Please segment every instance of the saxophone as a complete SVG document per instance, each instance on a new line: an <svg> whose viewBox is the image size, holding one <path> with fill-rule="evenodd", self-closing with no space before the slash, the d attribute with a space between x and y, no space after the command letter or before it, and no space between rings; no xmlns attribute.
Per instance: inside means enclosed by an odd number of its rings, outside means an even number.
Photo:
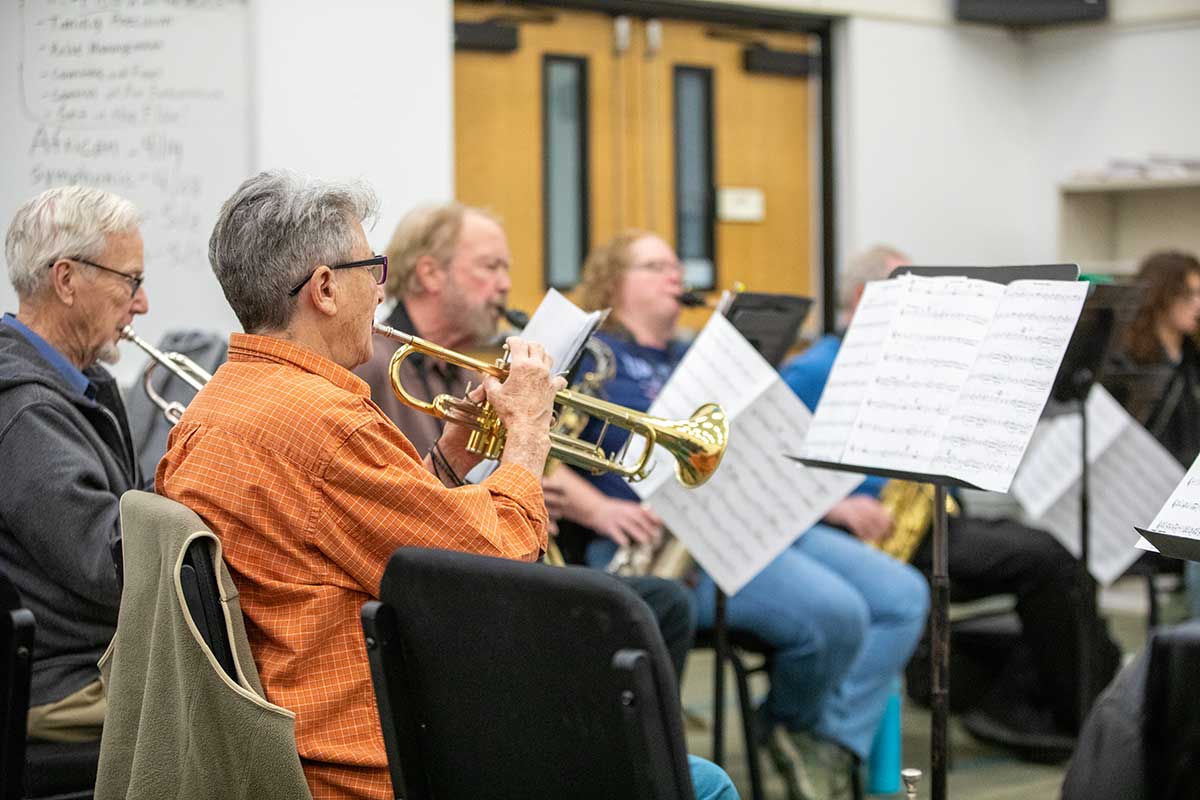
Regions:
<svg viewBox="0 0 1200 800"><path fill-rule="evenodd" d="M880 495L880 502L890 514L893 521L893 530L891 534L878 542L872 543L876 548L898 560L906 563L910 561L929 530L933 519L934 507L934 489L932 485L903 480L892 479L885 484ZM957 515L960 509L954 498L946 495L946 512L951 515Z"/></svg>

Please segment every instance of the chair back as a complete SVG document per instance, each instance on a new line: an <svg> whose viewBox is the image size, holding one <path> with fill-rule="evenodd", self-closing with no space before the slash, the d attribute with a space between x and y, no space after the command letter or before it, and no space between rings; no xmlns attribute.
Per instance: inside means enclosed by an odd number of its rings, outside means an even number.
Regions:
<svg viewBox="0 0 1200 800"><path fill-rule="evenodd" d="M203 539L194 539L188 544L180 570L180 583L187 607L200 634L213 653L225 673L234 681L238 679L232 650L223 614L217 576L208 541Z"/></svg>
<svg viewBox="0 0 1200 800"><path fill-rule="evenodd" d="M35 623L32 613L22 606L15 588L7 576L0 571L0 800L15 800L22 797L26 743L26 728L30 691L32 656Z"/></svg>
<svg viewBox="0 0 1200 800"><path fill-rule="evenodd" d="M1143 742L1149 800L1191 800L1200 796L1200 684L1196 681L1200 672L1200 624L1189 624L1155 630L1149 646L1149 659L1145 691Z"/></svg>
<svg viewBox="0 0 1200 800"><path fill-rule="evenodd" d="M520 563L448 551L401 548L391 557L381 584L381 601L364 606L363 623L395 794L413 800L466 797L643 798L647 800L681 800L692 797L675 677L663 641L648 607L618 580L593 570Z"/></svg>

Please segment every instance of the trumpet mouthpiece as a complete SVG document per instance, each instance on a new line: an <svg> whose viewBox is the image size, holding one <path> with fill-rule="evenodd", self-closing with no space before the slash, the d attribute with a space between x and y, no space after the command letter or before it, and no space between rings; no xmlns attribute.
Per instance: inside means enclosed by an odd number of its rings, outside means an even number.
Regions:
<svg viewBox="0 0 1200 800"><path fill-rule="evenodd" d="M412 343L414 337L409 334L403 332L382 323L376 322L373 325L373 332L378 335L406 344Z"/></svg>
<svg viewBox="0 0 1200 800"><path fill-rule="evenodd" d="M685 307L692 308L703 307L707 305L705 299L693 291L687 291L677 297L678 302Z"/></svg>

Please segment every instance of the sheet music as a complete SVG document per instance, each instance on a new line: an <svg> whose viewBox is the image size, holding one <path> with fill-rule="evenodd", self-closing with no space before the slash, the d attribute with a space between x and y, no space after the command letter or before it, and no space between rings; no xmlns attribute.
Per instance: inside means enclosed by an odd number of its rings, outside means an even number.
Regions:
<svg viewBox="0 0 1200 800"><path fill-rule="evenodd" d="M723 315L714 314L688 350L649 409L648 414L667 419L683 419L689 417L702 402L717 402L731 419L735 419L761 395L772 383L779 380L777 373L738 332ZM646 479L631 485L640 497L647 497L665 483L674 481L674 459L660 448L654 457L654 469ZM639 436L631 443L623 462L631 463L640 456L644 440Z"/></svg>
<svg viewBox="0 0 1200 800"><path fill-rule="evenodd" d="M674 460L660 450L650 478L632 485L728 595L736 592L863 479L859 475L806 468L783 455L789 443L803 441L812 415L772 368L723 316L714 314L649 409L650 414L671 419L687 418L702 402L718 402L732 419L729 443L719 469L702 487L685 489L674 478Z"/></svg>
<svg viewBox="0 0 1200 800"><path fill-rule="evenodd" d="M1188 470L1182 481L1177 485L1150 525L1150 530L1166 534L1192 539L1200 539L1200 458L1196 459Z"/></svg>
<svg viewBox="0 0 1200 800"><path fill-rule="evenodd" d="M1139 555L1133 546L1139 538L1133 527L1153 515L1183 476L1183 469L1159 443L1121 408L1101 386L1094 387L1088 401L1089 435L1090 525L1089 569L1098 582L1106 586L1123 574ZM1080 556L1080 510L1079 417L1068 413L1041 425L1013 483L1012 494L1023 504L1030 524L1051 532L1073 555ZM1041 483L1053 484L1049 491ZM1057 493L1047 501L1050 491Z"/></svg>
<svg viewBox="0 0 1200 800"><path fill-rule="evenodd" d="M809 426L810 413L778 376L760 396L737 416L722 464L710 480L696 489L686 489L673 480L664 482L645 499L726 594L733 595L857 485L863 476L808 468L783 455L782 443L801 440Z"/></svg>
<svg viewBox="0 0 1200 800"><path fill-rule="evenodd" d="M1087 294L1087 282L1021 280L1008 285L950 423L931 472L952 475L986 489L1007 492L1048 397Z"/></svg>
<svg viewBox="0 0 1200 800"><path fill-rule="evenodd" d="M813 458L833 462L841 461L864 398L884 349L900 297L907 291L907 280L902 279L875 281L867 284L855 314L854 323L846 333L833 368L826 383L804 444L805 454Z"/></svg>
<svg viewBox="0 0 1200 800"><path fill-rule="evenodd" d="M552 359L552 373L560 374L570 369L587 340L598 327L607 315L608 311L585 312L552 287L546 294L520 335L523 339L541 344Z"/></svg>
<svg viewBox="0 0 1200 800"><path fill-rule="evenodd" d="M1012 482L1010 492L1028 515L1035 519L1045 514L1080 477L1081 469L1079 461L1081 429L1079 414L1065 413L1043 421L1037 426L1026 454ZM1088 462L1093 466L1130 425L1140 427L1102 386L1095 384L1091 390L1087 401L1088 433ZM1177 475L1170 486L1179 480Z"/></svg>
<svg viewBox="0 0 1200 800"><path fill-rule="evenodd" d="M1004 292L1004 286L990 282L963 278L937 279L910 275L900 279L907 287L892 322L892 326L843 456L845 462L907 471L928 472L959 399Z"/></svg>
<svg viewBox="0 0 1200 800"><path fill-rule="evenodd" d="M1088 290L1086 283L1055 281L1018 281L1006 286L988 281L958 277L930 278L910 275L868 285L863 298L872 300L864 331L859 330L861 311L856 312L803 446L804 457L910 472L946 475L994 491L1007 491L1047 398Z"/></svg>

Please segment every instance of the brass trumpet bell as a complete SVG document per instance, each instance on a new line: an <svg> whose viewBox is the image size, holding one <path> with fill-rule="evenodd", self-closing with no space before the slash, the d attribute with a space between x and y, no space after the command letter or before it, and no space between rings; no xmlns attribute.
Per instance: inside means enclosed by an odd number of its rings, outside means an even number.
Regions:
<svg viewBox="0 0 1200 800"><path fill-rule="evenodd" d="M676 421L661 419L600 399L568 390L560 390L554 402L562 410L570 410L604 422L598 441L602 441L608 425L616 425L644 438L645 446L632 464L624 464L620 454L606 454L601 446L564 433L551 432L550 457L597 474L612 472L634 481L645 478L652 468L654 445L661 445L675 459L677 479L689 489L703 484L716 470L724 453L729 433L729 418L720 406L710 403L700 407L690 418ZM476 403L442 393L428 402L416 398L403 386L399 368L409 357L418 354L503 380L508 375L508 367L502 360L486 363L376 322L374 329L376 333L401 343L391 358L389 369L390 382L397 397L405 405L443 420L464 425L472 431L466 447L470 452L492 459L499 458L503 451L506 431L495 410L487 403Z"/></svg>

